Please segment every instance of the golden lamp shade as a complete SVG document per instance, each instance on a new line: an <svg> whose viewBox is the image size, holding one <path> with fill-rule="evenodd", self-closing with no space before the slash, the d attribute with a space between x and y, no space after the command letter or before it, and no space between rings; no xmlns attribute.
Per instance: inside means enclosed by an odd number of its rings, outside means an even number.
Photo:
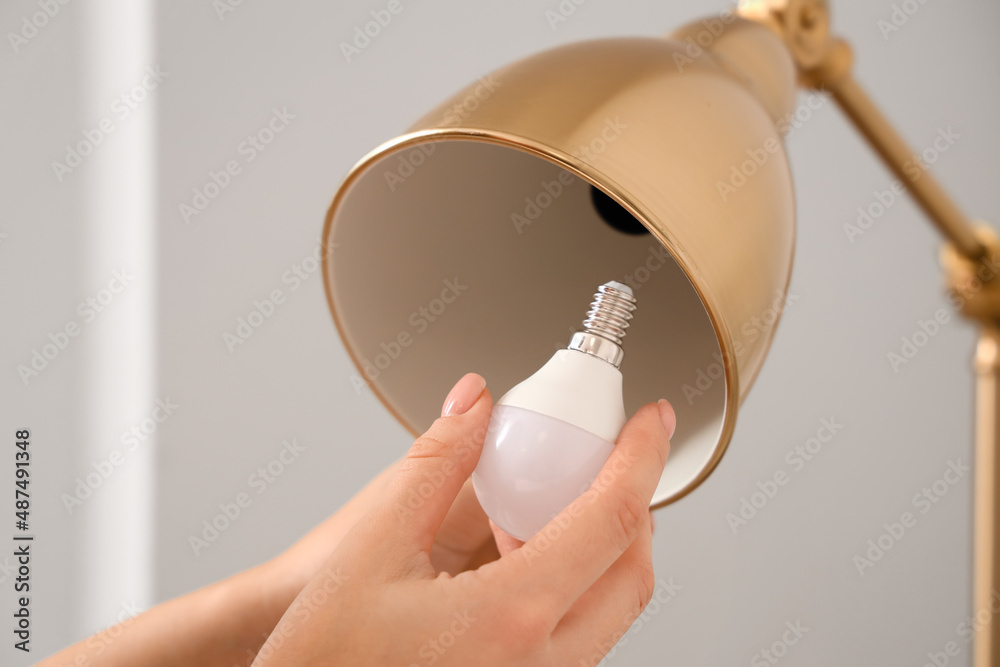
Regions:
<svg viewBox="0 0 1000 667"><path fill-rule="evenodd" d="M357 392L373 392L408 430L417 435L439 416L442 398L461 375L472 370L484 375L496 399L538 369L579 327L596 287L612 279L631 285L639 306L623 344L624 399L627 413L664 396L674 404L679 423L653 507L670 503L696 488L719 463L733 432L738 408L761 368L789 282L794 242L794 193L781 133L795 96L795 71L786 48L774 34L758 24L729 16L688 26L668 39L640 38L606 39L568 45L538 54L483 77L419 120L408 133L378 147L354 167L332 200L324 232L324 272L327 296L336 325L357 368L350 380Z"/></svg>

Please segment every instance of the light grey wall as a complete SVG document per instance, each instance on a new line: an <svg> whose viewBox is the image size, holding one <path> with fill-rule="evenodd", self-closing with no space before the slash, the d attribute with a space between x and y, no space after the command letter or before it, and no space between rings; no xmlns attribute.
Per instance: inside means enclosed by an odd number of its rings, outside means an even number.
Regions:
<svg viewBox="0 0 1000 667"><path fill-rule="evenodd" d="M48 163L57 157L60 144L50 139L75 136L80 130L78 117L82 94L79 68L72 66L79 49L77 21L67 13L35 37L27 48L15 54L5 33L18 30L21 17L30 10L27 2L0 4L0 21L5 37L0 49L0 119L0 199L3 203L0 217L0 318L0 347L3 351L3 372L0 378L0 416L3 526L0 553L0 607L4 639L0 652L5 664L30 664L32 656L14 650L10 640L15 601L16 561L12 538L16 532L13 521L14 437L16 429L31 428L34 477L30 489L33 496L32 533L45 536L45 545L36 544L33 558L35 637L50 635L49 650L70 640L74 623L71 612L80 602L79 580L84 576L78 560L65 557L83 537L59 504L57 494L71 485L84 458L72 445L85 417L77 381L84 377L84 358L69 347L37 381L26 386L17 374L16 365L30 364L31 351L48 342L47 333L63 328L88 290L77 289L85 258L76 253L85 233L76 211L82 206L84 187L78 178L58 185Z"/></svg>
<svg viewBox="0 0 1000 667"><path fill-rule="evenodd" d="M156 272L153 232L155 81L144 70L154 63L152 5L141 0L98 0L84 4L5 2L0 9L4 38L0 54L3 90L0 96L0 202L0 262L3 368L0 384L0 430L3 434L3 546L0 550L0 609L5 620L1 664L26 664L79 636L89 634L152 603L154 450L150 443L126 450L118 438L153 409L155 348ZM29 654L14 650L14 603L23 596L29 599L31 637ZM24 428L30 432L28 484L14 492L15 432ZM30 538L30 565L16 559L13 535ZM22 502L23 517L15 516L15 500ZM18 531L14 519L27 519Z"/></svg>
<svg viewBox="0 0 1000 667"><path fill-rule="evenodd" d="M409 445L409 438L370 393L355 394L348 377L353 370L329 317L318 273L294 289L282 277L313 252L331 196L348 168L368 150L401 132L440 99L504 63L559 44L609 35L656 35L721 9L720 3L588 0L553 30L545 17L559 2L404 2L404 10L351 64L338 47L384 2L245 1L220 17L211 2L159 2L157 60L170 77L158 92L159 377L157 395L180 406L157 432L155 591L161 601L272 557L335 509ZM886 357L947 303L942 293L935 234L909 199L896 200L853 244L843 229L893 181L830 103L787 137L798 196L798 246L790 292L797 297L785 315L762 373L741 412L736 436L720 468L696 493L657 514L654 556L658 579L681 587L669 602L649 612L608 660L609 664L764 664L754 655L781 638L787 621L810 628L782 664L918 664L953 640L963 648L952 664L970 664L969 647L956 631L970 610L970 480L968 473L924 515L912 498L941 478L951 461L971 462L971 328L953 316L909 363L894 371ZM997 220L1000 137L995 118L1000 98L1000 6L989 0L925 2L900 29L884 38L876 22L891 19L892 1L835 3L835 27L856 46L858 77L917 149L929 148L941 128L960 135L932 167L971 215ZM41 304L77 299L71 270L80 236L62 207L72 208L72 199L53 200L36 182L47 176L48 148L38 158L47 128L81 128L72 106L58 106L78 86L71 48L51 29L48 58L3 61L16 96L3 95L3 138L20 158L4 159L0 254L4 285L6 394L18 399L8 419L29 418L52 425L54 449L70 458L39 461L46 476L70 480L74 422L87 376L66 376L82 386L67 398L41 392L20 398L13 368L53 318ZM39 574L53 591L86 577L69 553L86 539L53 499L38 509L50 545L63 556ZM878 563L860 574L853 560L906 510L916 514L916 523ZM725 518L779 469L791 480L735 535ZM244 490L254 501L215 541L195 555L188 539ZM288 298L250 338L230 352L223 336L276 288ZM241 170L204 210L186 222L179 207L232 159ZM293 437L306 451L258 495L249 478ZM255 160L240 151L241 142L268 124L275 108L295 116ZM815 435L826 418L844 427L798 471L785 454ZM50 650L83 632L53 607L37 616ZM0 15L5 28L33 6L21 1ZM24 317L32 322L31 336L8 333Z"/></svg>

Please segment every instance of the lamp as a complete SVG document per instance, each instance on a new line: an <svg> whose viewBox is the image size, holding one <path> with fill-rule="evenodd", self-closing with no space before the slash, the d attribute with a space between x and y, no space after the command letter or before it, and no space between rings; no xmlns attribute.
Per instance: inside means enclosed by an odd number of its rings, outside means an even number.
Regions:
<svg viewBox="0 0 1000 667"><path fill-rule="evenodd" d="M689 58L683 46L662 39L612 39L565 46L517 63L464 90L419 121L412 132L375 150L352 171L331 207L326 233L333 255L325 267L331 310L363 380L411 432L422 432L439 413L438 397L455 377L472 368L486 376L498 395L535 371L567 339L596 286L615 278L629 283L643 307L631 330L624 365L626 409L631 412L655 395L671 399L680 413L670 462L653 502L657 506L676 500L699 484L719 461L733 431L737 409L762 364L773 326L742 342L741 327L781 303L790 275L794 236L793 186L776 121L792 107L794 66L775 34L758 24L743 22L717 39L763 54L751 68L736 70L709 57ZM762 151L766 158L730 202L720 197L715 181L729 178L728 166L748 160L746 149ZM629 222L645 234L623 232L604 218ZM767 96L764 104L742 77Z"/></svg>
<svg viewBox="0 0 1000 667"><path fill-rule="evenodd" d="M683 28L668 39L605 39L567 45L522 60L479 80L420 119L409 132L373 150L352 169L331 204L324 231L324 275L330 310L357 371L352 381L359 391L369 388L408 430L418 435L439 415L438 398L458 376L471 369L485 375L498 396L542 365L557 347L563 347L595 286L616 279L631 286L641 306L629 332L629 349L622 366L626 411L661 396L670 399L679 415L671 455L651 504L655 508L674 502L696 488L716 468L733 434L738 409L760 370L785 302L794 246L794 191L782 140L799 86L827 91L833 97L950 242L943 255L951 286L964 291L963 311L984 327L977 357L980 411L977 458L975 605L988 607L991 590L1000 585L997 562L998 398L1000 394L1000 293L995 282L976 277L980 261L998 247L995 235L973 228L928 172L915 179L903 167L913 154L850 76L850 48L830 34L828 9L824 0L764 0L742 3L738 11ZM1000 623L976 637L976 667L1000 667Z"/></svg>

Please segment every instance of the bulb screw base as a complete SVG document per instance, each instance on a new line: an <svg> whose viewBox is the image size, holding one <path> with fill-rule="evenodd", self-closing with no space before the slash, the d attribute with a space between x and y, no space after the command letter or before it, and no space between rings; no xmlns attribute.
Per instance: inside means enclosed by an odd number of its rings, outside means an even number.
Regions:
<svg viewBox="0 0 1000 667"><path fill-rule="evenodd" d="M584 330L573 335L568 348L598 357L616 367L620 366L624 355L621 344L636 306L636 301L630 287L619 282L611 281L599 287L586 318L583 323Z"/></svg>

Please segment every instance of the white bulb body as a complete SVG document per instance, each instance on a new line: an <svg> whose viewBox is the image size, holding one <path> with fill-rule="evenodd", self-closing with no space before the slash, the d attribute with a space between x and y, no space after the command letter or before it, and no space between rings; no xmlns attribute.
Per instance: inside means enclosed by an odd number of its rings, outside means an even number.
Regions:
<svg viewBox="0 0 1000 667"><path fill-rule="evenodd" d="M594 356L575 350L560 350L537 372L513 388L498 401L494 409L481 457L472 477L477 496L485 512L503 530L521 540L528 540L589 487L605 463L626 420L622 395L622 374L615 366Z"/></svg>

